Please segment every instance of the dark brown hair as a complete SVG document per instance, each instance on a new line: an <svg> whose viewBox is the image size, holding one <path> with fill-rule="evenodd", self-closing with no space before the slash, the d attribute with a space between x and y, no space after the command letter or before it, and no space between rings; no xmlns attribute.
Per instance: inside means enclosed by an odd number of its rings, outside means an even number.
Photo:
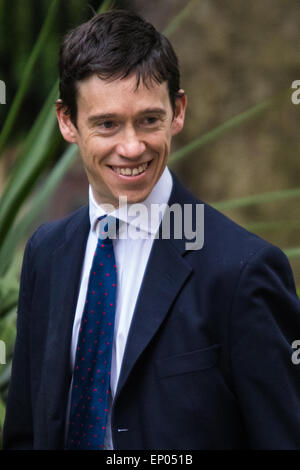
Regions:
<svg viewBox="0 0 300 470"><path fill-rule="evenodd" d="M167 81L170 101L174 112L175 106L175 100L180 87L180 76L177 57L172 46L166 37L161 34L149 23L133 12L122 10L114 10L101 14L96 15L87 22L80 25L67 34L61 46L59 61L60 85L60 98L73 123L76 125L77 114L76 93L76 83L92 74L97 74L101 79L110 80L125 78L133 72L137 73L137 88L141 79L145 85L154 80L157 84Z"/></svg>

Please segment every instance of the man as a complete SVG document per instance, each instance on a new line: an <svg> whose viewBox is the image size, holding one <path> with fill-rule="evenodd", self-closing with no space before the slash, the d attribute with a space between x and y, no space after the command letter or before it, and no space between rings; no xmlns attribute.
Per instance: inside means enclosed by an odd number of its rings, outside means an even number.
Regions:
<svg viewBox="0 0 300 470"><path fill-rule="evenodd" d="M168 211L165 207L196 208L202 204L183 187L166 166L172 138L183 128L187 98L180 87L177 59L170 43L150 25L133 13L116 10L93 18L68 34L62 47L60 59L60 99L57 104L57 115L61 133L67 141L78 145L90 186L88 205L63 220L45 224L37 230L26 247L22 272L16 343L4 435L4 448L24 449L295 449L300 447L300 370L292 361L292 342L300 333L300 304L296 295L292 272L285 256L279 249L243 229L209 206L204 206L204 224L197 219L204 231L204 245L196 249L190 246L185 231L180 238L171 223L169 237L158 236ZM146 210L138 225L125 209L141 203ZM158 221L148 215L155 204L164 204L165 210ZM117 219L119 227L116 237L108 236L111 221ZM146 236L121 237L121 232L129 228ZM128 207L119 203L126 198ZM94 320L94 327L85 326Z"/></svg>

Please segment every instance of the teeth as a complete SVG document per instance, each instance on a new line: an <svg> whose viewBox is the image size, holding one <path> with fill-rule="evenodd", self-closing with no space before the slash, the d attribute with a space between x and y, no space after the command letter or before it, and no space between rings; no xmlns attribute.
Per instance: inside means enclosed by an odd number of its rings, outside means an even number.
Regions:
<svg viewBox="0 0 300 470"><path fill-rule="evenodd" d="M145 171L148 166L148 163L144 163L138 167L132 169L128 168L125 168L113 167L113 170L118 174L120 174L126 176L134 176L139 174Z"/></svg>

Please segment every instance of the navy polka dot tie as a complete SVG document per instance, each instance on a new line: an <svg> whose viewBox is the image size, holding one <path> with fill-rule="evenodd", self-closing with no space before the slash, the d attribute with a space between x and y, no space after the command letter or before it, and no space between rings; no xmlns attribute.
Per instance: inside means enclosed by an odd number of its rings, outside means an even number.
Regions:
<svg viewBox="0 0 300 470"><path fill-rule="evenodd" d="M110 389L110 376L115 314L116 290L116 267L112 241L108 236L113 225L115 235L117 229L116 225L117 219L105 216L100 219L99 238L90 273L85 305L78 337L72 388L67 446L68 449L103 449L106 427Z"/></svg>

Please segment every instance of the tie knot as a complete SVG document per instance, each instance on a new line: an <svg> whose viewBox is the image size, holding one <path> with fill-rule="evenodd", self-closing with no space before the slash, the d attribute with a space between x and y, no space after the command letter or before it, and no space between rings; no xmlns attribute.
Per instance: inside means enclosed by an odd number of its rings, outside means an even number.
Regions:
<svg viewBox="0 0 300 470"><path fill-rule="evenodd" d="M98 238L105 244L110 244L112 243L112 239L116 239L119 227L119 219L116 218L112 216L105 215L99 218L99 233Z"/></svg>

